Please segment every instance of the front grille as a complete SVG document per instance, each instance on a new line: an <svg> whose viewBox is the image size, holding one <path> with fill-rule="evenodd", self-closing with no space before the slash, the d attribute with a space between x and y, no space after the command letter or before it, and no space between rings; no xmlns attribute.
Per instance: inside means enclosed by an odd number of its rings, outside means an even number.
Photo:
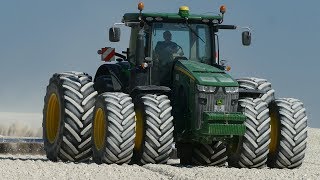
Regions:
<svg viewBox="0 0 320 180"><path fill-rule="evenodd" d="M222 105L224 105L224 112L226 113L237 112L238 103L237 101L239 97L239 93L226 93L223 87L217 87L216 91L212 93L201 92L197 92L195 96L195 100L196 104L195 103L196 124L196 128L199 129L201 128L203 112L214 112L214 108L217 104L217 100L222 100ZM201 99L202 100L206 98L206 103L201 103Z"/></svg>

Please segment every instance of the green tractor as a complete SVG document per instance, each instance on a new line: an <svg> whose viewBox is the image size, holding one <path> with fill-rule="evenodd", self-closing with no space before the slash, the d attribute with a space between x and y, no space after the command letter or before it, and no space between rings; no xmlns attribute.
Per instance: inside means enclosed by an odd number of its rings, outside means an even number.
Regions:
<svg viewBox="0 0 320 180"><path fill-rule="evenodd" d="M43 133L45 149L48 159L53 160L83 162L92 158L95 163L134 163L142 165L149 163L166 163L175 148L181 164L215 166L227 165L234 167L258 168L266 166L280 168L295 168L301 165L305 155L307 136L307 118L303 103L296 99L290 98L276 99L270 83L264 79L250 77L235 79L226 73L227 68L219 58L219 30L240 29L236 26L222 24L226 8L222 5L217 16L189 14L189 7L181 6L178 13L142 13L144 3L139 3L138 8L141 12L124 14L122 23L116 23L109 31L110 42L118 42L120 38L120 25L131 27L130 47L118 54L113 48L103 48L97 52L106 63L99 67L94 78L85 73L74 71L54 74L47 88L43 113ZM251 42L251 32L246 30L242 34L242 44L248 46Z"/></svg>

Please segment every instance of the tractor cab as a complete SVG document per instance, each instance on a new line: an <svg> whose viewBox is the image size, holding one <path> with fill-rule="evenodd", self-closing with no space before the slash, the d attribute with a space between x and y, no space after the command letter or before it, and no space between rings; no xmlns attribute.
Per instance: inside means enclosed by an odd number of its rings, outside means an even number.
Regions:
<svg viewBox="0 0 320 180"><path fill-rule="evenodd" d="M142 67L143 70L148 65L148 76L139 78L140 83L142 78L144 82L154 85L161 85L171 87L172 83L172 72L174 68L174 64L178 61L192 61L197 63L206 64L223 70L226 68L219 61L219 41L217 33L220 29L236 29L236 26L230 25L221 25L225 11L225 7L221 6L220 10L221 14L214 16L189 14L189 8L185 6L180 7L178 13L142 13L143 7L139 6L140 13L126 13L123 17L122 23L131 28L131 33L129 47L127 52L127 59L132 67ZM120 29L117 27L111 27L109 37L111 41L120 41ZM250 32L245 32L243 39L243 45L250 45ZM133 72L134 76L139 72ZM135 83L132 87L136 86Z"/></svg>
<svg viewBox="0 0 320 180"><path fill-rule="evenodd" d="M150 42L150 56L152 57L154 64L153 74L154 74L159 78L154 80L155 83L159 82L161 84L167 85L171 84L169 75L172 74L172 71L174 63L179 60L188 60L208 64L210 65L218 63L214 61L212 45L212 40L209 26L206 24L196 24L176 23L160 22L156 22L152 24L152 30Z"/></svg>

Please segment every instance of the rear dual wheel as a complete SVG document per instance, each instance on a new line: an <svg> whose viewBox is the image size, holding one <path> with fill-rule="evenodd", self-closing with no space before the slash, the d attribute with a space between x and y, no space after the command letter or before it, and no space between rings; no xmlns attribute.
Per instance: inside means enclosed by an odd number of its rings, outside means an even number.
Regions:
<svg viewBox="0 0 320 180"><path fill-rule="evenodd" d="M250 90L259 90L264 92L260 98L265 102L268 104L270 104L275 98L275 90L271 88L271 83L264 79L253 77L244 77L246 78L241 78L237 79L238 83L239 83L239 87Z"/></svg>
<svg viewBox="0 0 320 180"><path fill-rule="evenodd" d="M64 72L66 73L54 74L50 80L44 101L43 118L43 127L44 149L49 160L56 161L60 159L63 161L86 161L90 158L92 153L91 148L91 127L92 115L95 99L97 93L93 87L93 83L90 76L81 72Z"/></svg>

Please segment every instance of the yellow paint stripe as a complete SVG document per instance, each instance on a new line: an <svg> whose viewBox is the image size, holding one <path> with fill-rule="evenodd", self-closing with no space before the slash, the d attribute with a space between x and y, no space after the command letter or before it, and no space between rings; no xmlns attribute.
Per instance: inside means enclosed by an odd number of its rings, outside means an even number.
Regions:
<svg viewBox="0 0 320 180"><path fill-rule="evenodd" d="M190 78L194 81L195 79L188 71L180 67L175 67L175 70L179 71L183 74L184 74Z"/></svg>

